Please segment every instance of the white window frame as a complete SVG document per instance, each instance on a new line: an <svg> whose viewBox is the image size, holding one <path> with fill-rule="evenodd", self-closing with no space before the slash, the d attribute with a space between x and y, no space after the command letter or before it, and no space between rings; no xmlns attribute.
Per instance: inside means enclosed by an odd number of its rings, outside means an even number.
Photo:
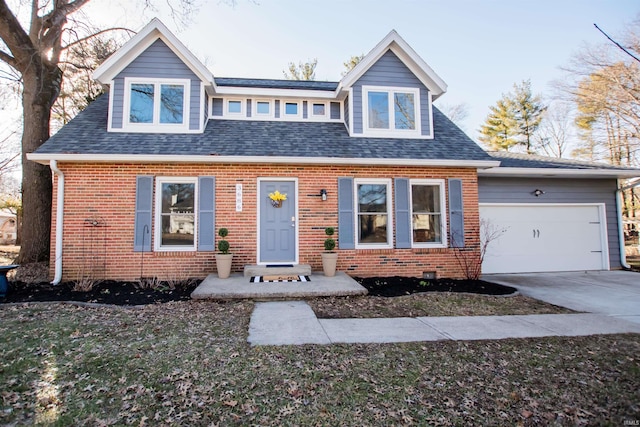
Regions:
<svg viewBox="0 0 640 427"><path fill-rule="evenodd" d="M411 245L415 248L446 248L448 244L447 239L447 212L448 214L445 187L445 179L411 179L410 182L409 201ZM439 186L440 206L440 215L441 219L440 224L440 228L441 242L414 242L413 237L413 193L412 189L413 185L422 185Z"/></svg>
<svg viewBox="0 0 640 427"><path fill-rule="evenodd" d="M123 118L123 131L135 132L181 133L189 130L190 112L190 101L191 83L190 79L150 78L125 77L124 81ZM152 123L136 123L130 122L131 92L131 84L153 84L154 88L153 119ZM161 85L181 85L184 87L183 106L183 123L160 123L160 103L159 101Z"/></svg>
<svg viewBox="0 0 640 427"><path fill-rule="evenodd" d="M223 117L246 117L246 100L239 98L224 98L223 107ZM240 112L229 112L229 106L230 102L240 102Z"/></svg>
<svg viewBox="0 0 640 427"><path fill-rule="evenodd" d="M252 118L261 119L271 119L275 117L274 106L274 99L265 99L253 98L252 101ZM259 102L262 103L267 103L269 106L269 113L267 114L262 113L258 113L257 106Z"/></svg>
<svg viewBox="0 0 640 427"><path fill-rule="evenodd" d="M158 252L183 252L196 251L198 242L198 207L199 203L198 196L198 177L181 177L163 176L156 178L155 195L155 205L154 226L155 230L154 237L154 250ZM161 245L162 231L161 223L162 211L162 183L194 184L194 241L193 245L185 246L165 246Z"/></svg>
<svg viewBox="0 0 640 427"><path fill-rule="evenodd" d="M354 181L354 225L355 237L354 235L355 247L357 249L393 249L394 231L393 213L392 186L391 179L381 178L356 178ZM387 193L387 215L388 219L387 224L387 243L359 243L359 229L360 225L359 220L360 213L359 210L358 187L364 184L385 184Z"/></svg>
<svg viewBox="0 0 640 427"><path fill-rule="evenodd" d="M286 100L280 99L280 119L283 120L292 120L290 119L298 120L302 119L303 115L302 112L303 104L301 100ZM286 114L286 104L297 104L297 114Z"/></svg>
<svg viewBox="0 0 640 427"><path fill-rule="evenodd" d="M411 137L421 137L421 116L420 93L420 89L411 87L397 87L375 86L362 86L363 128L363 136L386 137L398 137L402 138ZM394 93L410 93L414 95L415 117L415 129L395 129L395 112L393 100ZM386 92L388 96L389 108L389 129L369 128L369 92Z"/></svg>
<svg viewBox="0 0 640 427"><path fill-rule="evenodd" d="M325 101L321 101L309 100L307 103L308 108L307 117L311 120L321 120L326 121L330 116L330 107L329 103ZM325 114L321 115L313 113L313 108L314 104L324 105L325 110Z"/></svg>

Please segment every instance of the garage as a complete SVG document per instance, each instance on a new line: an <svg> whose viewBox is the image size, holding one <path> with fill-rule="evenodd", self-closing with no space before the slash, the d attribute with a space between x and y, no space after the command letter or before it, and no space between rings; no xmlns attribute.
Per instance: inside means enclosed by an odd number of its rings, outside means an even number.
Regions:
<svg viewBox="0 0 640 427"><path fill-rule="evenodd" d="M481 234L486 237L488 230L495 230L499 236L489 243L482 266L483 274L595 270L609 270L609 260L605 208L605 204L559 204L525 203L519 204L497 203L480 203L480 216L483 230Z"/></svg>

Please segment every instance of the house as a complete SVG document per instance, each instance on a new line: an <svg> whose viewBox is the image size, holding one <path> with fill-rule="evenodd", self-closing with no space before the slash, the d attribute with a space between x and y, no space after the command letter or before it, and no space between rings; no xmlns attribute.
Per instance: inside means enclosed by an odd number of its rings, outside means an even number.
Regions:
<svg viewBox="0 0 640 427"><path fill-rule="evenodd" d="M299 81L215 77L157 18L152 21L95 71L94 78L110 89L27 158L50 166L54 174L54 218L52 226L52 272L55 281L72 280L87 274L98 259L102 278L131 279L146 276L166 277L182 270L197 278L215 272L216 229L228 228L235 272L250 264L271 265L307 264L319 271L325 226L337 228L338 269L353 275L381 275L461 277L460 254L473 260L479 257L481 216L511 228L521 219L531 222L535 243L545 243L547 224L533 223L538 214L526 215L546 203L567 205L567 218L583 217L590 225L596 214L599 233L589 233L602 262L587 265L592 269L619 268L616 200L617 178L640 175L639 171L579 168L571 175L574 165L518 164L519 160L491 155L480 148L434 106L433 101L445 93L447 85L394 30L339 82ZM510 239L487 266L489 272L509 269L499 259L513 246ZM278 190L287 197L279 207L268 196ZM543 261L531 265L533 269L547 269ZM582 205L586 203L595 208L583 214ZM538 197L530 193L537 188L543 193ZM562 211L552 207L551 217Z"/></svg>

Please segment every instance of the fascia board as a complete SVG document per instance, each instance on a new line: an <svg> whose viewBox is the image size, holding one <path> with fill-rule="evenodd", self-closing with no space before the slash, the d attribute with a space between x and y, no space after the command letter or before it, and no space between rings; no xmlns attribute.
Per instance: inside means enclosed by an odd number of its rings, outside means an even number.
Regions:
<svg viewBox="0 0 640 427"><path fill-rule="evenodd" d="M593 169L535 168L520 168L499 167L482 170L478 172L478 176L497 177L525 177L548 178L556 177L563 178L627 178L640 177L640 170Z"/></svg>
<svg viewBox="0 0 640 427"><path fill-rule="evenodd" d="M295 89L263 88L230 86L217 86L215 90L215 95L235 95L260 96L274 98L311 98L336 99L336 95L334 91Z"/></svg>
<svg viewBox="0 0 640 427"><path fill-rule="evenodd" d="M496 161L471 161L430 159L358 158L310 157L268 156L221 156L213 155L209 156L195 155L140 155L118 154L75 154L61 153L57 154L41 153L27 153L28 160L47 165L52 159L61 162L102 163L201 163L209 164L224 163L259 164L263 163L276 164L298 164L357 165L404 166L453 167L478 169L495 167L500 163Z"/></svg>
<svg viewBox="0 0 640 427"><path fill-rule="evenodd" d="M159 38L205 83L212 84L213 80L213 75L180 41L158 18L154 19L117 51L106 60L93 72L92 78L104 84L110 81L114 78L141 53Z"/></svg>

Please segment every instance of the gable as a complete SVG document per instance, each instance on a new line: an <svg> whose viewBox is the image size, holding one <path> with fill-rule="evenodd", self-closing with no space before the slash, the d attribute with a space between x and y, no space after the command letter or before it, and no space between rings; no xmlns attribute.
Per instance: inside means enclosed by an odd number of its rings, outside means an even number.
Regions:
<svg viewBox="0 0 640 427"><path fill-rule="evenodd" d="M153 43L131 62L114 78L110 94L112 107L110 117L110 128L114 130L123 128L125 97L125 78L172 79L182 79L190 81L189 113L189 130L201 129L201 105L204 105L201 80L160 38Z"/></svg>
<svg viewBox="0 0 640 427"><path fill-rule="evenodd" d="M369 86L398 87L417 88L420 92L420 102L421 134L426 137L432 135L431 112L431 103L429 90L425 86L407 66L400 60L396 54L389 49L352 85L352 108L353 126L352 130L353 134L363 134L363 111L364 105L362 95L362 86Z"/></svg>

